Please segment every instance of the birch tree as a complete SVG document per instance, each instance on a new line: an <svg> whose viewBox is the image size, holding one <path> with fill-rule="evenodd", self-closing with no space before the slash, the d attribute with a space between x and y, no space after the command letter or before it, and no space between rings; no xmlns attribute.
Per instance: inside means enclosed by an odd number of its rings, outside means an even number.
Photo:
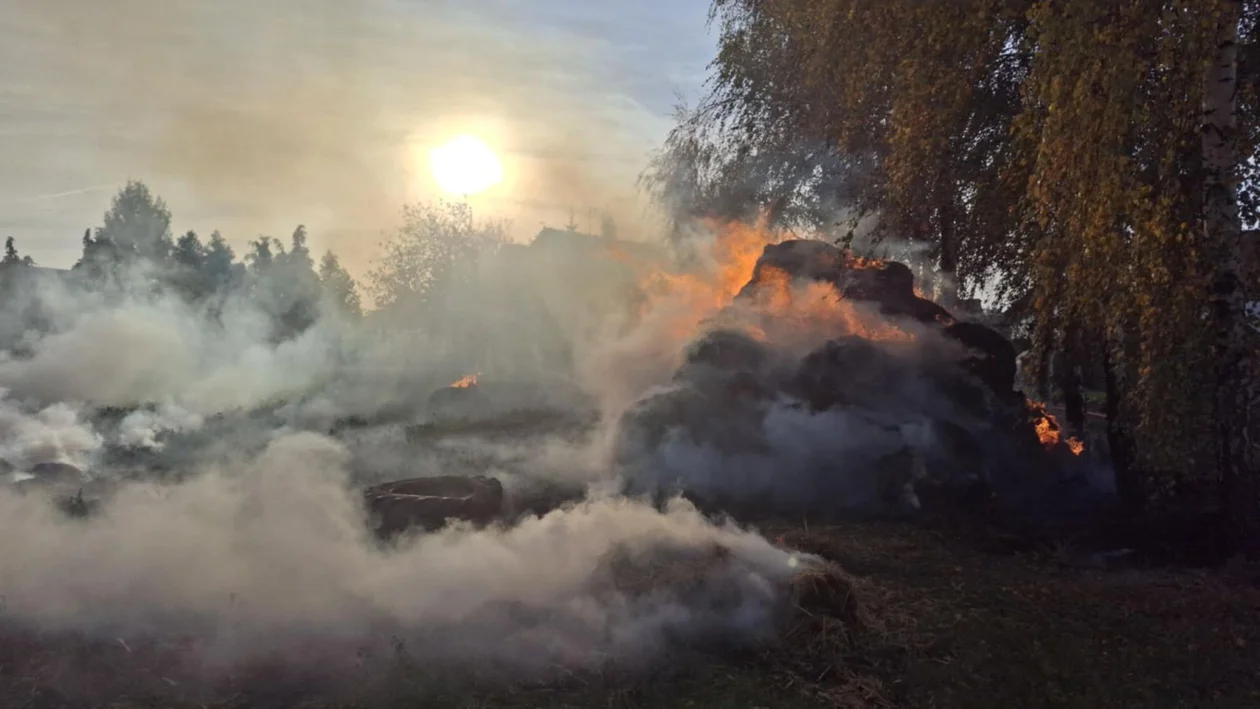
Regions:
<svg viewBox="0 0 1260 709"><path fill-rule="evenodd" d="M1255 425L1260 416L1260 369L1257 365L1257 339L1246 314L1251 285L1243 275L1254 247L1255 232L1246 233L1245 242L1237 196L1238 152L1238 36L1242 13L1242 0L1224 0L1216 7L1214 28L1217 41L1214 57L1205 71L1202 116L1204 240L1214 251L1215 272L1212 287L1212 307L1217 367L1215 413L1218 465L1222 477L1226 530L1231 545L1253 556L1260 551L1260 436Z"/></svg>

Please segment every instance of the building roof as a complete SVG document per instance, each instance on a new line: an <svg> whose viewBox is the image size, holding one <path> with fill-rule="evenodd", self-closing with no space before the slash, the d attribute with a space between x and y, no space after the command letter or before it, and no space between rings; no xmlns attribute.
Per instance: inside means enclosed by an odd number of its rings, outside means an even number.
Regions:
<svg viewBox="0 0 1260 709"><path fill-rule="evenodd" d="M574 255L606 250L611 248L638 258L648 260L664 259L666 254L663 248L653 243L617 239L573 230L544 227L536 236L530 246L545 252L563 250Z"/></svg>

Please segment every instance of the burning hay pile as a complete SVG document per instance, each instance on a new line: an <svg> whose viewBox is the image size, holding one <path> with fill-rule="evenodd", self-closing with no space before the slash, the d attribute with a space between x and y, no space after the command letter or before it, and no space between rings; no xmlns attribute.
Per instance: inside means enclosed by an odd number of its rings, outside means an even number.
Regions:
<svg viewBox="0 0 1260 709"><path fill-rule="evenodd" d="M471 416L483 411L487 405L486 399L479 386L479 374L468 374L458 379L447 386L436 390L429 397L428 404L432 414L442 418L455 418Z"/></svg>
<svg viewBox="0 0 1260 709"><path fill-rule="evenodd" d="M1063 440L1051 415L1015 389L1016 351L1005 337L985 325L964 321L917 293L911 269L900 263L859 258L819 240L792 240L766 246L733 300L705 322L669 385L647 392L621 419L615 456L629 492L660 497L681 493L706 506L741 515L780 513L822 515L857 509L919 510L922 491L1000 490L1054 474L1046 450L1081 451L1076 440Z"/></svg>

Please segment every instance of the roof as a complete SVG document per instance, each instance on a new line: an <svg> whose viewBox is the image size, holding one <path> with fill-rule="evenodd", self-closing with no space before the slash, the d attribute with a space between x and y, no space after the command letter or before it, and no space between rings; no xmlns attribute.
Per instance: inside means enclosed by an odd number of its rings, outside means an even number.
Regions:
<svg viewBox="0 0 1260 709"><path fill-rule="evenodd" d="M650 260L664 259L666 255L664 249L658 245L646 242L623 240L580 232L575 230L559 229L544 227L536 236L530 246L545 252L555 250L562 250L573 255L607 250L611 248L639 259Z"/></svg>

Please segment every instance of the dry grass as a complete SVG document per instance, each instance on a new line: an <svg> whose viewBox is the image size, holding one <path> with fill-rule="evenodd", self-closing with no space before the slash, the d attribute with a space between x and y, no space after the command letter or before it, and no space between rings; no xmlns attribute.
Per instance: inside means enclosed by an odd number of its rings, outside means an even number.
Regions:
<svg viewBox="0 0 1260 709"><path fill-rule="evenodd" d="M784 533L809 550L828 555L854 574L862 602L884 623L883 662L871 657L874 673L895 683L899 706L964 707L1260 707L1260 676L1256 675L1260 634L1260 589L1231 571L1115 570L1085 569L1029 556L987 553L916 527L854 525Z"/></svg>
<svg viewBox="0 0 1260 709"><path fill-rule="evenodd" d="M1260 589L1236 571L1114 570L1084 569L1049 558L987 552L918 527L862 523L823 528L781 527L766 530L784 545L828 559L827 565L805 567L792 586L791 608L777 642L770 646L690 653L653 673L628 675L609 672L526 686L469 686L418 669L386 685L373 684L332 693L299 671L260 670L213 686L189 685L173 648L127 640L128 646L10 632L0 637L0 707L212 708L397 706L402 707L630 707L714 709L733 707L897 707L972 708L1100 707L1260 707ZM710 553L652 564L610 559L610 576L622 590L643 594L665 586L687 593L724 557L717 548Z"/></svg>

